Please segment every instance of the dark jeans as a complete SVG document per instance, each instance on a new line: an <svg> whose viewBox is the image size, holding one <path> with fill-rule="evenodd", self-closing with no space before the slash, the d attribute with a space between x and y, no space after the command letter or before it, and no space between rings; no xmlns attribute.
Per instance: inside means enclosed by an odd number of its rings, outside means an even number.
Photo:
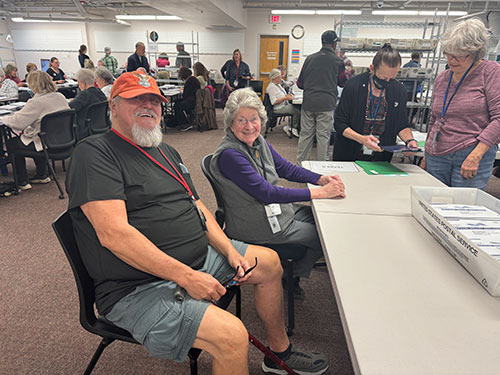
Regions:
<svg viewBox="0 0 500 375"><path fill-rule="evenodd" d="M184 100L181 99L174 102L174 114L175 122L176 126L180 126L186 124L188 121L184 112L184 111L189 112L195 109L195 102Z"/></svg>
<svg viewBox="0 0 500 375"><path fill-rule="evenodd" d="M19 154L20 152L28 150L29 151L36 151L35 146L33 142L27 146L23 144L20 137L13 137L7 141L7 149L9 154L14 158L15 166L15 173L19 184L29 183L28 175L26 167L26 162L25 157ZM48 176L48 165L44 156L43 152L39 152L40 157L33 158L36 166L36 176Z"/></svg>

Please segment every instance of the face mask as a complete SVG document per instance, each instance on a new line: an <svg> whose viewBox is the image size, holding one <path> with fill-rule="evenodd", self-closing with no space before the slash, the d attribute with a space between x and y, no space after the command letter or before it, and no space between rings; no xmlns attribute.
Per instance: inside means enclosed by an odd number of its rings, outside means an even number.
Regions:
<svg viewBox="0 0 500 375"><path fill-rule="evenodd" d="M373 81L376 88L380 90L382 90L386 88L390 82L383 80L378 77L377 76L375 72L373 76Z"/></svg>

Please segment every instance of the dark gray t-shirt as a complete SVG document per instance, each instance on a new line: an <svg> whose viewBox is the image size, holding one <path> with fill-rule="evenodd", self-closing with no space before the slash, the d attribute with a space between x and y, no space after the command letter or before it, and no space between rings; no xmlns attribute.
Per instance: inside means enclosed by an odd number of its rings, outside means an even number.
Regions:
<svg viewBox="0 0 500 375"><path fill-rule="evenodd" d="M138 150L113 132L90 137L80 142L73 153L71 162L66 179L66 187L69 197L69 209L73 222L75 234L83 261L95 285L97 308L102 315L108 313L116 302L134 290L138 286L158 279L155 276L142 272L122 261L106 248L102 247L92 226L80 208L85 202L104 200L121 200L125 201L129 223L143 234L159 248L170 256L197 270L204 264L208 246L208 240L202 227L200 219L190 196L182 185ZM176 150L163 143L160 148L186 181L194 195L198 198L188 171ZM171 167L156 148L143 148L154 158L174 173Z"/></svg>

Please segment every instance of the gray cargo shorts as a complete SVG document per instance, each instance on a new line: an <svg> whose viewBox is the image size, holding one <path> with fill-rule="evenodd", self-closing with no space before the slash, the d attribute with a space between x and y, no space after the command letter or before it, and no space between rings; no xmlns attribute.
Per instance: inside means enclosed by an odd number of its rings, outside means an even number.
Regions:
<svg viewBox="0 0 500 375"><path fill-rule="evenodd" d="M187 294L183 304L176 303L174 297L175 288L177 284L171 281L161 280L139 286L134 291L117 302L105 317L109 321L131 333L135 340L142 344L152 356L160 358L183 362L194 342L200 324L206 310L211 303L204 300L199 301L192 298ZM223 255L209 245L205 263L199 271L208 273L221 282L234 272ZM235 248L241 255L245 255L248 245L239 241L231 240Z"/></svg>

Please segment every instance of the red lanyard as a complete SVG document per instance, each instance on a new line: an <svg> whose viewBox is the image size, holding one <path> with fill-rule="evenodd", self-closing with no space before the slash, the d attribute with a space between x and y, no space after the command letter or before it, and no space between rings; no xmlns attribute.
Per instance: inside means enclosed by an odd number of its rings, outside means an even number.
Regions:
<svg viewBox="0 0 500 375"><path fill-rule="evenodd" d="M156 147L160 153L178 175L178 177L169 170L159 162L146 152L139 146L124 136L114 129L111 129L114 133L127 142L139 150L155 164L165 171L182 185L190 195L193 200L195 200L195 198L187 183L181 174L177 170L174 166L159 147Z"/></svg>

